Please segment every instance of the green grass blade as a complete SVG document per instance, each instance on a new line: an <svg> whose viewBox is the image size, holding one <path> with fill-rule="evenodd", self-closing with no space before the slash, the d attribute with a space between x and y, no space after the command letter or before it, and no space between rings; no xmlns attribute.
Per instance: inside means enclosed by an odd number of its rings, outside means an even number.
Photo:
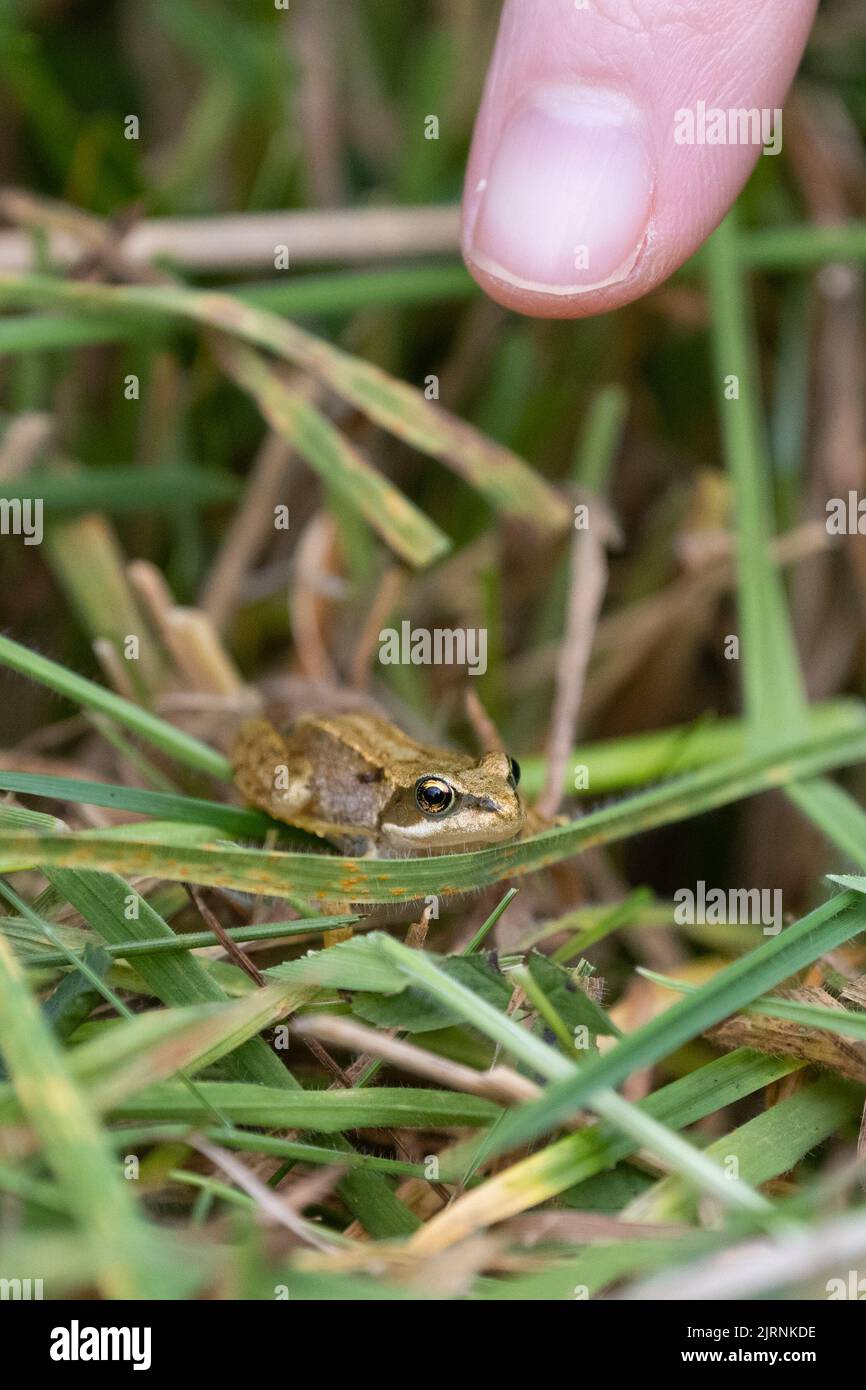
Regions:
<svg viewBox="0 0 866 1390"><path fill-rule="evenodd" d="M322 1166L338 1165L400 1177L428 1178L425 1165L397 1159L391 1159L347 1149L337 1151L331 1147L227 1127L214 1127L204 1131L206 1137L227 1148ZM139 1144L181 1141L189 1135L189 1124L126 1125L108 1132L108 1141L118 1146L134 1148ZM459 1182L462 1174L444 1162L440 1167L440 1179L444 1182ZM3 1168L0 1164L0 1189L3 1185Z"/></svg>
<svg viewBox="0 0 866 1390"><path fill-rule="evenodd" d="M844 789L828 779L815 779L795 784L786 789L787 795L843 854L854 864L866 870L866 812Z"/></svg>
<svg viewBox="0 0 866 1390"><path fill-rule="evenodd" d="M741 1181L759 1185L791 1170L815 1147L847 1124L858 1119L863 1105L862 1089L836 1077L826 1077L787 1097L712 1144L705 1151L707 1157L721 1164L728 1164L732 1158L737 1160L737 1177L729 1180L736 1186ZM693 1196L676 1175L664 1179L635 1201L626 1211L626 1217L646 1221L674 1221L694 1218Z"/></svg>
<svg viewBox="0 0 866 1390"><path fill-rule="evenodd" d="M753 269L790 272L815 269L829 262L866 262L866 221L852 221L836 226L815 224L760 228L740 233L740 256L744 264Z"/></svg>
<svg viewBox="0 0 866 1390"><path fill-rule="evenodd" d="M352 915L335 915L225 929L228 936L237 943L266 941L297 936L308 937L348 926L356 926L362 919ZM144 955L174 954L221 943L218 937L211 931L195 931L168 938L161 937L114 943L103 948L108 958L134 960ZM40 969L46 969L68 964L68 956L59 952L43 951L31 942L22 964Z"/></svg>
<svg viewBox="0 0 866 1390"><path fill-rule="evenodd" d="M416 1128L489 1125L500 1115L500 1108L486 1099L451 1092L398 1087L310 1091L285 1091L270 1087L230 1082L200 1081L201 1101L175 1082L158 1083L114 1108L115 1118L151 1121L213 1122L205 1101L235 1123L273 1129L292 1128L328 1134L370 1127L395 1127Z"/></svg>
<svg viewBox="0 0 866 1390"><path fill-rule="evenodd" d="M235 500L240 492L240 483L229 475L190 466L180 468L161 465L148 470L146 488L142 484L142 469L135 466L114 465L109 469L85 469L63 473L35 470L20 478L3 479L0 483L0 498L41 498L48 515L63 515L101 511L121 515L174 512L191 507Z"/></svg>
<svg viewBox="0 0 866 1390"><path fill-rule="evenodd" d="M257 812L203 799L124 786L49 775L0 771L0 790L122 810L170 821L213 827L229 835L247 838L264 835L275 828L269 817Z"/></svg>
<svg viewBox="0 0 866 1390"><path fill-rule="evenodd" d="M111 718L184 764L222 779L231 779L231 768L228 759L193 737L184 733L153 714L3 635L0 635L0 664L47 686L83 708L94 710Z"/></svg>
<svg viewBox="0 0 866 1390"><path fill-rule="evenodd" d="M565 790L574 796L573 772L574 766L587 766L589 774L589 789L592 796L633 788L703 767L708 763L742 756L746 752L747 724L744 719L701 719L693 724L592 742L576 747L571 754L566 771ZM859 700L843 698L812 705L808 712L808 729L814 737L866 729L866 706ZM545 760L537 756L521 756L521 789L531 799L542 790L546 773Z"/></svg>
<svg viewBox="0 0 866 1390"><path fill-rule="evenodd" d="M750 733L757 747L798 737L806 726L806 703L803 683L780 574L771 557L770 542L773 531L767 447L760 399L761 377L738 252L734 217L732 213L710 240L708 251L709 284L712 310L711 332L724 452L733 487L736 517L738 582L744 693ZM726 398L725 382L736 383L737 398Z"/></svg>

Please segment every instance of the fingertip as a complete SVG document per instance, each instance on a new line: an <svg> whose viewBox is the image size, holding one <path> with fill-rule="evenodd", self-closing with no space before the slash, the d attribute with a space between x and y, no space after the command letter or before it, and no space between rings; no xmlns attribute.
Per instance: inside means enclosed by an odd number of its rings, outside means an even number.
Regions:
<svg viewBox="0 0 866 1390"><path fill-rule="evenodd" d="M495 299L523 312L552 317L573 317L598 308L581 309L581 304L604 303L608 292L633 278L651 223L654 186L654 165L651 136L642 112L625 94L614 89L578 83L549 83L532 86L508 115L488 163L487 173L464 202L463 252L469 270Z"/></svg>
<svg viewBox="0 0 866 1390"><path fill-rule="evenodd" d="M639 264L625 282L597 289L564 295L527 289L499 277L474 262L464 246L463 258L469 272L488 297L505 308L529 317L553 320L573 320L595 316L623 307L647 293L654 286L645 280Z"/></svg>
<svg viewBox="0 0 866 1390"><path fill-rule="evenodd" d="M507 0L473 138L463 202L462 250L469 271L489 296L509 309L540 318L580 318L620 308L656 288L692 255L716 227L739 194L762 150L766 117L779 118L777 150L781 140L781 109L818 0L726 0L724 5L707 7L706 0L653 0L652 6L635 7L631 0L605 0L604 5L576 6L573 0ZM681 138L682 115L695 116L695 137ZM722 125L697 130L705 107Z"/></svg>

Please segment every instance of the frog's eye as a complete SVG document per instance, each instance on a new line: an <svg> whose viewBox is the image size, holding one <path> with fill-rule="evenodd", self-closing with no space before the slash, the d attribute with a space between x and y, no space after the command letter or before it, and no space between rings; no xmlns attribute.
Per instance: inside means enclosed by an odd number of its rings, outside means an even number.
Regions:
<svg viewBox="0 0 866 1390"><path fill-rule="evenodd" d="M443 778L435 776L427 776L422 778L416 783L415 792L416 802L422 812L429 815L436 816L444 815L453 808L456 794L450 784Z"/></svg>
<svg viewBox="0 0 866 1390"><path fill-rule="evenodd" d="M512 788L516 789L519 784L521 775L521 771L519 763L515 758L509 756L509 773L508 780Z"/></svg>

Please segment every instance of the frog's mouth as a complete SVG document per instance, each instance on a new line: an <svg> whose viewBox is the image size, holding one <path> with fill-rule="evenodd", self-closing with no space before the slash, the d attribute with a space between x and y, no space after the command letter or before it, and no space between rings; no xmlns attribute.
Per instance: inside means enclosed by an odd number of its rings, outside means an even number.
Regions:
<svg viewBox="0 0 866 1390"><path fill-rule="evenodd" d="M460 813L440 821L422 821L412 825L383 822L381 829L382 836L394 849L422 854L466 850L475 850L514 839L523 827L525 816L522 812L518 817L499 811L491 800L483 828L461 824Z"/></svg>

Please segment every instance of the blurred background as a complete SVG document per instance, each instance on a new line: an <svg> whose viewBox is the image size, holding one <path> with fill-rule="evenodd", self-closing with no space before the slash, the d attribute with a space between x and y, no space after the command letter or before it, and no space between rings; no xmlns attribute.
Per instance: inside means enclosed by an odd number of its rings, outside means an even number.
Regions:
<svg viewBox="0 0 866 1390"><path fill-rule="evenodd" d="M726 637L736 633L728 477L723 473L704 278L694 263L639 305L578 324L521 320L482 298L458 264L453 214L500 6L490 0L319 0L290 7L216 0L0 0L0 271L58 267L84 282L173 279L240 292L422 389L435 377L441 403L514 451L576 501L586 489L605 496L620 529L580 710L579 739L607 739L694 723L704 732L740 710L738 662L725 658ZM0 626L12 636L91 676L100 671L92 639L114 640L124 629L102 567L105 547L157 566L178 603L204 607L245 679L296 677L363 691L422 737L473 744L461 670L377 666L368 634L407 616L416 626L485 626L490 649L488 673L471 684L508 748L523 760L544 751L568 598L568 534L555 541L495 515L477 492L327 395L319 399L347 436L453 540L452 553L418 574L401 565L268 429L256 405L228 379L206 338L172 321L64 340L62 325L23 326L13 317L0 326L0 484L49 469L47 544L0 547ZM807 246L820 229L866 216L866 12L860 0L825 0L788 108L782 157L761 160L739 206L745 232L800 228L801 268L765 257L752 277L780 545L810 698L866 694L866 553L862 536L828 537L825 501L863 487L863 283L854 263L813 266ZM772 795L632 841L571 881L569 902L645 883L661 896L694 879L784 889L786 911L808 907L826 856L816 830ZM2 744L35 757L64 755L68 708L2 672ZM324 214L292 232L288 270L273 264L282 226L224 219L305 210ZM670 740L641 780L658 780L682 767L689 732ZM276 502L291 509L287 531L260 523ZM374 209L382 217L343 221L346 212ZM428 116L438 117L438 139L425 138ZM852 771L847 785L863 792L862 771Z"/></svg>

